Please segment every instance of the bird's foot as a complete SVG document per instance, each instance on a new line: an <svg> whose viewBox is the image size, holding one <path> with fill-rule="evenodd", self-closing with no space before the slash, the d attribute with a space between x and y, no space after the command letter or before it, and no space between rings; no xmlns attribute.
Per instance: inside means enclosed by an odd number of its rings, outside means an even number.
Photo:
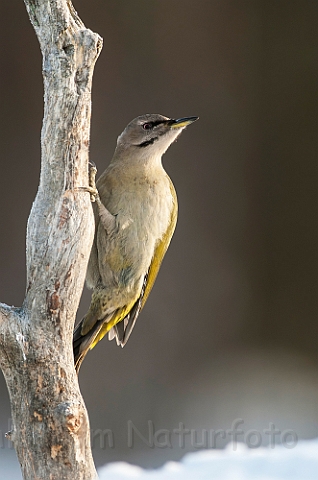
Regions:
<svg viewBox="0 0 318 480"><path fill-rule="evenodd" d="M99 193L96 186L95 179L97 171L97 170L96 166L94 162L89 162L89 186L87 187L76 187L75 190L78 191L84 191L90 193L91 201L91 202L95 202L99 203L100 202Z"/></svg>
<svg viewBox="0 0 318 480"><path fill-rule="evenodd" d="M99 194L96 185L95 181L97 170L96 166L94 162L90 161L89 164L89 191L91 195L91 202L95 202L99 200Z"/></svg>

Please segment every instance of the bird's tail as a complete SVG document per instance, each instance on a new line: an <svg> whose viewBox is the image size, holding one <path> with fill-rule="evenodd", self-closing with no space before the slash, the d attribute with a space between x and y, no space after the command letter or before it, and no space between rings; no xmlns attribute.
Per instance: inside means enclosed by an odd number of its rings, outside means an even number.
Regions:
<svg viewBox="0 0 318 480"><path fill-rule="evenodd" d="M85 316L79 323L74 330L73 337L73 351L75 368L77 373L78 373L82 362L88 351L94 343L94 341L99 334L105 322L105 318L96 322L92 328L86 334L82 335L82 327Z"/></svg>
<svg viewBox="0 0 318 480"><path fill-rule="evenodd" d="M76 372L78 373L82 362L87 354L88 350L92 348L109 332L109 340L116 338L117 345L124 347L128 340L133 329L142 307L142 302L146 284L147 284L147 274L144 279L143 286L139 297L135 299L129 304L115 310L99 320L100 310L92 303L88 312L75 328L73 335L73 347L74 361Z"/></svg>

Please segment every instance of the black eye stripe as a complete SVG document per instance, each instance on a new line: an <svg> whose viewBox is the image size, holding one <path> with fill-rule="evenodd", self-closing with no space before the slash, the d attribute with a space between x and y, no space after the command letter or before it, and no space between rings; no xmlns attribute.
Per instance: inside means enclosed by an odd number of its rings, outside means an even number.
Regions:
<svg viewBox="0 0 318 480"><path fill-rule="evenodd" d="M159 121L147 122L145 123L141 126L145 129L151 129L163 123L165 123L168 121L164 120L157 120Z"/></svg>
<svg viewBox="0 0 318 480"><path fill-rule="evenodd" d="M140 148L147 147L149 145L153 144L156 140L158 140L159 137L154 137L149 140L145 141L138 145L138 147L142 147Z"/></svg>

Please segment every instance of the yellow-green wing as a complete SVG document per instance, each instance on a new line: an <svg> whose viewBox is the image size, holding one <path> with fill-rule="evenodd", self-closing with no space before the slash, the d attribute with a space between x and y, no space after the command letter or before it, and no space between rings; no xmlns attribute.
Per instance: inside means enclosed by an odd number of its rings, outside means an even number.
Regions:
<svg viewBox="0 0 318 480"><path fill-rule="evenodd" d="M147 282L141 304L141 308L143 307L150 293L155 281L157 276L163 259L166 252L168 248L176 226L178 210L177 196L173 185L169 177L170 185L170 189L173 199L173 205L169 227L163 237L158 244L155 250L154 254L148 273L148 277Z"/></svg>

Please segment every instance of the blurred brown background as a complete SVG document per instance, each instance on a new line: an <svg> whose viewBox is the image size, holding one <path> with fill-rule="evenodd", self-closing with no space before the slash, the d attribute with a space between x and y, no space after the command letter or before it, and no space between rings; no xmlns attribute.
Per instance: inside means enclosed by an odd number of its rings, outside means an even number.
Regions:
<svg viewBox="0 0 318 480"><path fill-rule="evenodd" d="M143 113L160 113L174 117L200 115L200 120L188 129L164 157L164 165L175 183L181 209L177 229L154 289L124 350L105 340L89 354L81 369L80 383L95 434L93 451L97 465L114 460L125 460L146 466L157 466L169 459L178 459L196 446L188 438L183 449L172 434L172 448L151 448L137 435L132 449L127 446L128 420L147 438L149 419L157 430L178 428L180 422L197 432L197 443L202 439L202 429L229 429L236 418L243 418L242 430L258 429L265 445L269 439L262 432L272 421L280 431L293 429L299 439L318 437L318 379L317 358L318 336L318 219L317 158L318 4L316 0L197 0L129 0L74 0L74 4L85 24L104 38L104 48L96 66L93 87L91 158L102 172L111 158L117 136L131 119ZM40 133L43 103L40 51L22 1L1 2L0 172L1 198L0 301L19 306L23 300L25 284L25 231L28 214L37 189L40 165ZM4 379L0 377L0 434L8 430L9 402ZM114 447L103 446L98 431L113 430ZM91 295L85 290L78 317L84 315ZM1 440L0 459L12 457L5 440ZM218 448L231 438L217 439Z"/></svg>

